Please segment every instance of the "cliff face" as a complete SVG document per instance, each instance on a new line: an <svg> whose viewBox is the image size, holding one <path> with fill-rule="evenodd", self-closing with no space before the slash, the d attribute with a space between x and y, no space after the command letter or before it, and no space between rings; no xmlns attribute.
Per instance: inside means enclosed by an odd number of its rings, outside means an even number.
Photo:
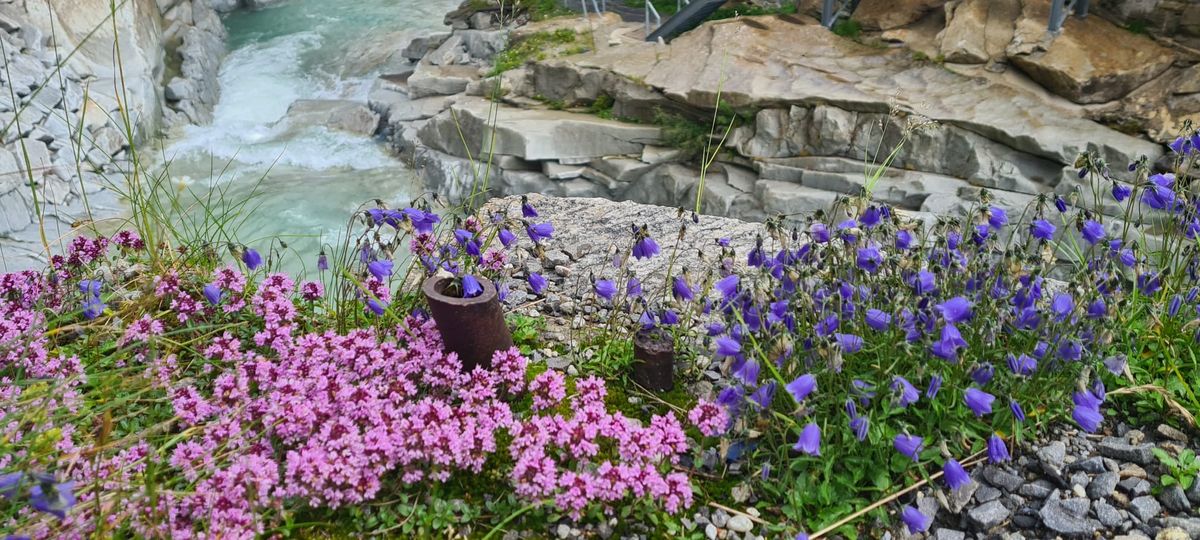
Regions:
<svg viewBox="0 0 1200 540"><path fill-rule="evenodd" d="M162 17L156 0L132 0L118 1L115 11L109 0L48 0L27 0L17 3L33 34L39 32L48 45L56 44L57 53L62 57L71 56L65 63L69 78L90 81L89 93L101 99L115 101L120 83L123 79L128 110L141 134L151 133L158 127L162 112L161 83L165 62ZM118 49L120 53L119 63L116 53Z"/></svg>
<svg viewBox="0 0 1200 540"><path fill-rule="evenodd" d="M151 138L164 126L206 122L217 99L217 78L226 32L210 0L115 0L43 0L14 0L0 3L0 40L5 66L0 75L0 272L39 266L47 256L43 240L69 239L72 226L82 221L102 219L120 215L122 206L113 188L123 189L130 166L130 134L136 141Z"/></svg>

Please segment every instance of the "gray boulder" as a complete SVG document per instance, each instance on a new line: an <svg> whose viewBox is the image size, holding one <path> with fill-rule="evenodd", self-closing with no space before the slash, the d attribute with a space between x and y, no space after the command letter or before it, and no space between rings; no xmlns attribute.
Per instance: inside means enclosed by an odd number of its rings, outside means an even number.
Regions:
<svg viewBox="0 0 1200 540"><path fill-rule="evenodd" d="M329 129L370 136L376 132L380 121L380 115L363 103L349 100L298 100L291 105L282 122L286 122L289 130L300 129L311 126L322 126Z"/></svg>

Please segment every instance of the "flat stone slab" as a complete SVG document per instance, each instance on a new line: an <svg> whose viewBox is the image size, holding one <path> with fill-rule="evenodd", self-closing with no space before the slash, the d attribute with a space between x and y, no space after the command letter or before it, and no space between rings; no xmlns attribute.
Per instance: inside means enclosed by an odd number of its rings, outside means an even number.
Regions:
<svg viewBox="0 0 1200 540"><path fill-rule="evenodd" d="M1115 163L1142 154L1155 158L1163 153L1159 145L1120 133L1081 117L1080 112L1068 109L1033 91L960 74L913 60L908 50L881 51L835 35L819 25L795 24L794 19L768 16L741 18L709 24L678 37L668 45L630 44L563 59L548 61L606 70L661 90L668 98L711 109L718 98L732 106L751 109L788 104L828 104L850 111L885 113L893 107L967 129L1021 151L1066 164L1073 162L1080 151L1094 147Z"/></svg>
<svg viewBox="0 0 1200 540"><path fill-rule="evenodd" d="M661 128L602 119L593 115L550 110L514 108L478 98L464 98L430 120L419 132L420 141L433 148L460 157L485 155L487 151L519 157L526 160L583 160L608 156L631 154L640 155L645 145L659 143L661 135Z"/></svg>
<svg viewBox="0 0 1200 540"><path fill-rule="evenodd" d="M1167 70L1175 60L1174 52L1146 37L1120 28L1100 17L1075 18L1069 17L1059 35L1053 39L1045 50L1011 56L1013 64L1048 89L1077 103L1102 103L1122 97L1134 89Z"/></svg>

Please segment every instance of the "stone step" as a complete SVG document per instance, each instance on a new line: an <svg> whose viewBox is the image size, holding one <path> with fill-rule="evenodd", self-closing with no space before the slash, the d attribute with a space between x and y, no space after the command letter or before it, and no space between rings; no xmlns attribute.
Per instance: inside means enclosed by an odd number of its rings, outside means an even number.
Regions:
<svg viewBox="0 0 1200 540"><path fill-rule="evenodd" d="M483 99L467 97L459 100L448 109L429 120L419 132L421 142L430 147L458 157L479 156L488 151L513 156L532 161L548 160L582 162L607 156L640 155L647 144L658 144L661 138L661 128L602 119L594 115L541 109L522 109L494 103Z"/></svg>

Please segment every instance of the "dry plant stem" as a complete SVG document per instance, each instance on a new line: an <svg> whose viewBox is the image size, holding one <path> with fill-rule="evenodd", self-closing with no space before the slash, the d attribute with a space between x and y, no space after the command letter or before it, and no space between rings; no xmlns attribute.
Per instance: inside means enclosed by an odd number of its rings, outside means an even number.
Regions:
<svg viewBox="0 0 1200 540"><path fill-rule="evenodd" d="M927 477L902 490L877 501L868 506L863 508L831 525L811 535L810 540L817 540L864 515L901 497L917 489L942 476L943 472L939 471ZM983 461L983 457L986 451L980 451L973 455L963 462L963 468L971 467Z"/></svg>
<svg viewBox="0 0 1200 540"><path fill-rule="evenodd" d="M1109 395L1125 395L1130 394L1153 393L1159 394L1167 403L1170 410L1174 411L1181 418L1190 426L1194 428L1197 427L1197 420L1193 414L1171 397L1170 392L1160 386L1149 384L1135 386L1122 388L1114 390L1108 392Z"/></svg>

